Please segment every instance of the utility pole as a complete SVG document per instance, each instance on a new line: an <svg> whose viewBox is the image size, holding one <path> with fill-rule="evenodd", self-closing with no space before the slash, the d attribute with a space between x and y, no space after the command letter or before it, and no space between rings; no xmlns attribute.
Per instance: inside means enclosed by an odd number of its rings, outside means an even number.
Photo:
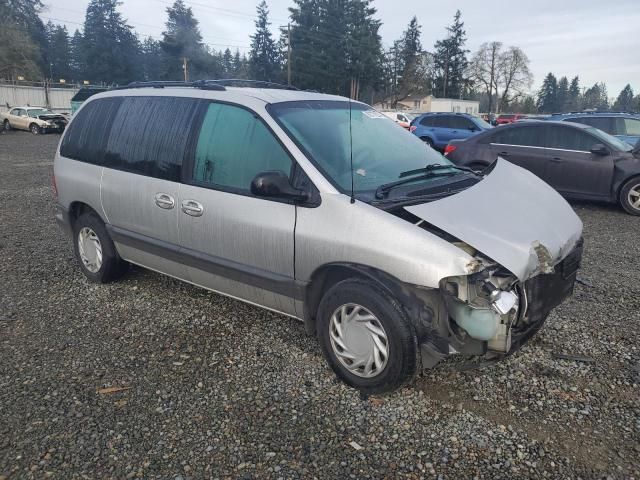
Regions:
<svg viewBox="0 0 640 480"><path fill-rule="evenodd" d="M288 23L287 28L287 83L290 87L291 83L291 36L290 23Z"/></svg>
<svg viewBox="0 0 640 480"><path fill-rule="evenodd" d="M184 81L187 82L188 82L188 61L186 57L183 57L183 65L182 65L184 76Z"/></svg>

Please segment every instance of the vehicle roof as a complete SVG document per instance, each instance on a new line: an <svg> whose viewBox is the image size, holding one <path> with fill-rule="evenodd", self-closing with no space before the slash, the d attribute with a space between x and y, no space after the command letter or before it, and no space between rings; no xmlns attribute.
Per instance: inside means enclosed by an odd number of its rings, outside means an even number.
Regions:
<svg viewBox="0 0 640 480"><path fill-rule="evenodd" d="M466 116L471 117L475 117L475 115L463 112L425 112L420 114L415 114L413 115L418 115L418 117L428 116L447 115Z"/></svg>
<svg viewBox="0 0 640 480"><path fill-rule="evenodd" d="M572 128L585 129L595 128L587 124L567 122L556 120L532 119L525 119L525 120L498 127L500 131L506 129L531 124L535 125L539 125L544 124L544 125L553 124L560 126Z"/></svg>
<svg viewBox="0 0 640 480"><path fill-rule="evenodd" d="M640 116L640 113L626 112L575 112L571 113L556 113L552 114L550 118L564 118L587 117L636 117Z"/></svg>
<svg viewBox="0 0 640 480"><path fill-rule="evenodd" d="M46 107L30 106L13 106L15 107L11 107L11 110L19 108L22 109L30 110L31 109L36 109L40 110L43 109L47 110L47 108Z"/></svg>
<svg viewBox="0 0 640 480"><path fill-rule="evenodd" d="M243 96L248 98L260 100L267 104L271 104L291 101L320 100L349 101L349 99L341 96L325 94L309 91L282 89L267 88L237 87L226 86L224 90L210 90L200 89L188 86L170 86L172 87L152 88L124 88L116 90L112 90L96 94L87 100L116 96L145 96L150 94L154 96L174 96L201 98L214 98L219 100L227 94L236 101Z"/></svg>

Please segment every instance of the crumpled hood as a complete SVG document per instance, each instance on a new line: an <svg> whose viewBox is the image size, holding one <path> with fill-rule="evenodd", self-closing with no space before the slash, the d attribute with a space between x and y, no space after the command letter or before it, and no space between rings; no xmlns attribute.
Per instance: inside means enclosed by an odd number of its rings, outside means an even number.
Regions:
<svg viewBox="0 0 640 480"><path fill-rule="evenodd" d="M407 211L460 239L508 269L522 281L541 272L547 272L572 250L582 235L582 222L569 205L555 190L530 172L499 158L492 171L479 183L457 194L432 202L405 207Z"/></svg>

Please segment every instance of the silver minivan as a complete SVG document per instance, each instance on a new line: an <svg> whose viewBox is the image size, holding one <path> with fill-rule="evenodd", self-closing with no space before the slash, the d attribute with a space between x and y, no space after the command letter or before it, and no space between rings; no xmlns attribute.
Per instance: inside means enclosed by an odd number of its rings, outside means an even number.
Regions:
<svg viewBox="0 0 640 480"><path fill-rule="evenodd" d="M82 272L93 282L111 282L125 273L129 264L135 264L234 298L302 320L308 333L317 336L328 363L341 380L365 393L388 392L411 380L415 374L454 354L475 362L499 359L517 350L542 326L550 311L571 294L582 255L582 224L565 199L531 173L499 158L482 173L457 167L381 113L364 104L341 97L287 89L231 86L232 82L202 81L190 83L141 83L95 95L78 110L60 142L54 165L54 182L57 192L57 220L73 238L73 247Z"/></svg>

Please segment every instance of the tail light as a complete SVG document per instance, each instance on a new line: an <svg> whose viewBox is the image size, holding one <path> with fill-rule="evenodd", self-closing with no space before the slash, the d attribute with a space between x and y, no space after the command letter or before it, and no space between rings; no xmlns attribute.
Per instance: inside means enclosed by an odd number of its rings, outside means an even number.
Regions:
<svg viewBox="0 0 640 480"><path fill-rule="evenodd" d="M417 128L415 125L411 125L409 128L409 131L413 133Z"/></svg>
<svg viewBox="0 0 640 480"><path fill-rule="evenodd" d="M457 149L458 148L454 145L449 144L445 147L444 152L444 154L445 156L451 153Z"/></svg>

